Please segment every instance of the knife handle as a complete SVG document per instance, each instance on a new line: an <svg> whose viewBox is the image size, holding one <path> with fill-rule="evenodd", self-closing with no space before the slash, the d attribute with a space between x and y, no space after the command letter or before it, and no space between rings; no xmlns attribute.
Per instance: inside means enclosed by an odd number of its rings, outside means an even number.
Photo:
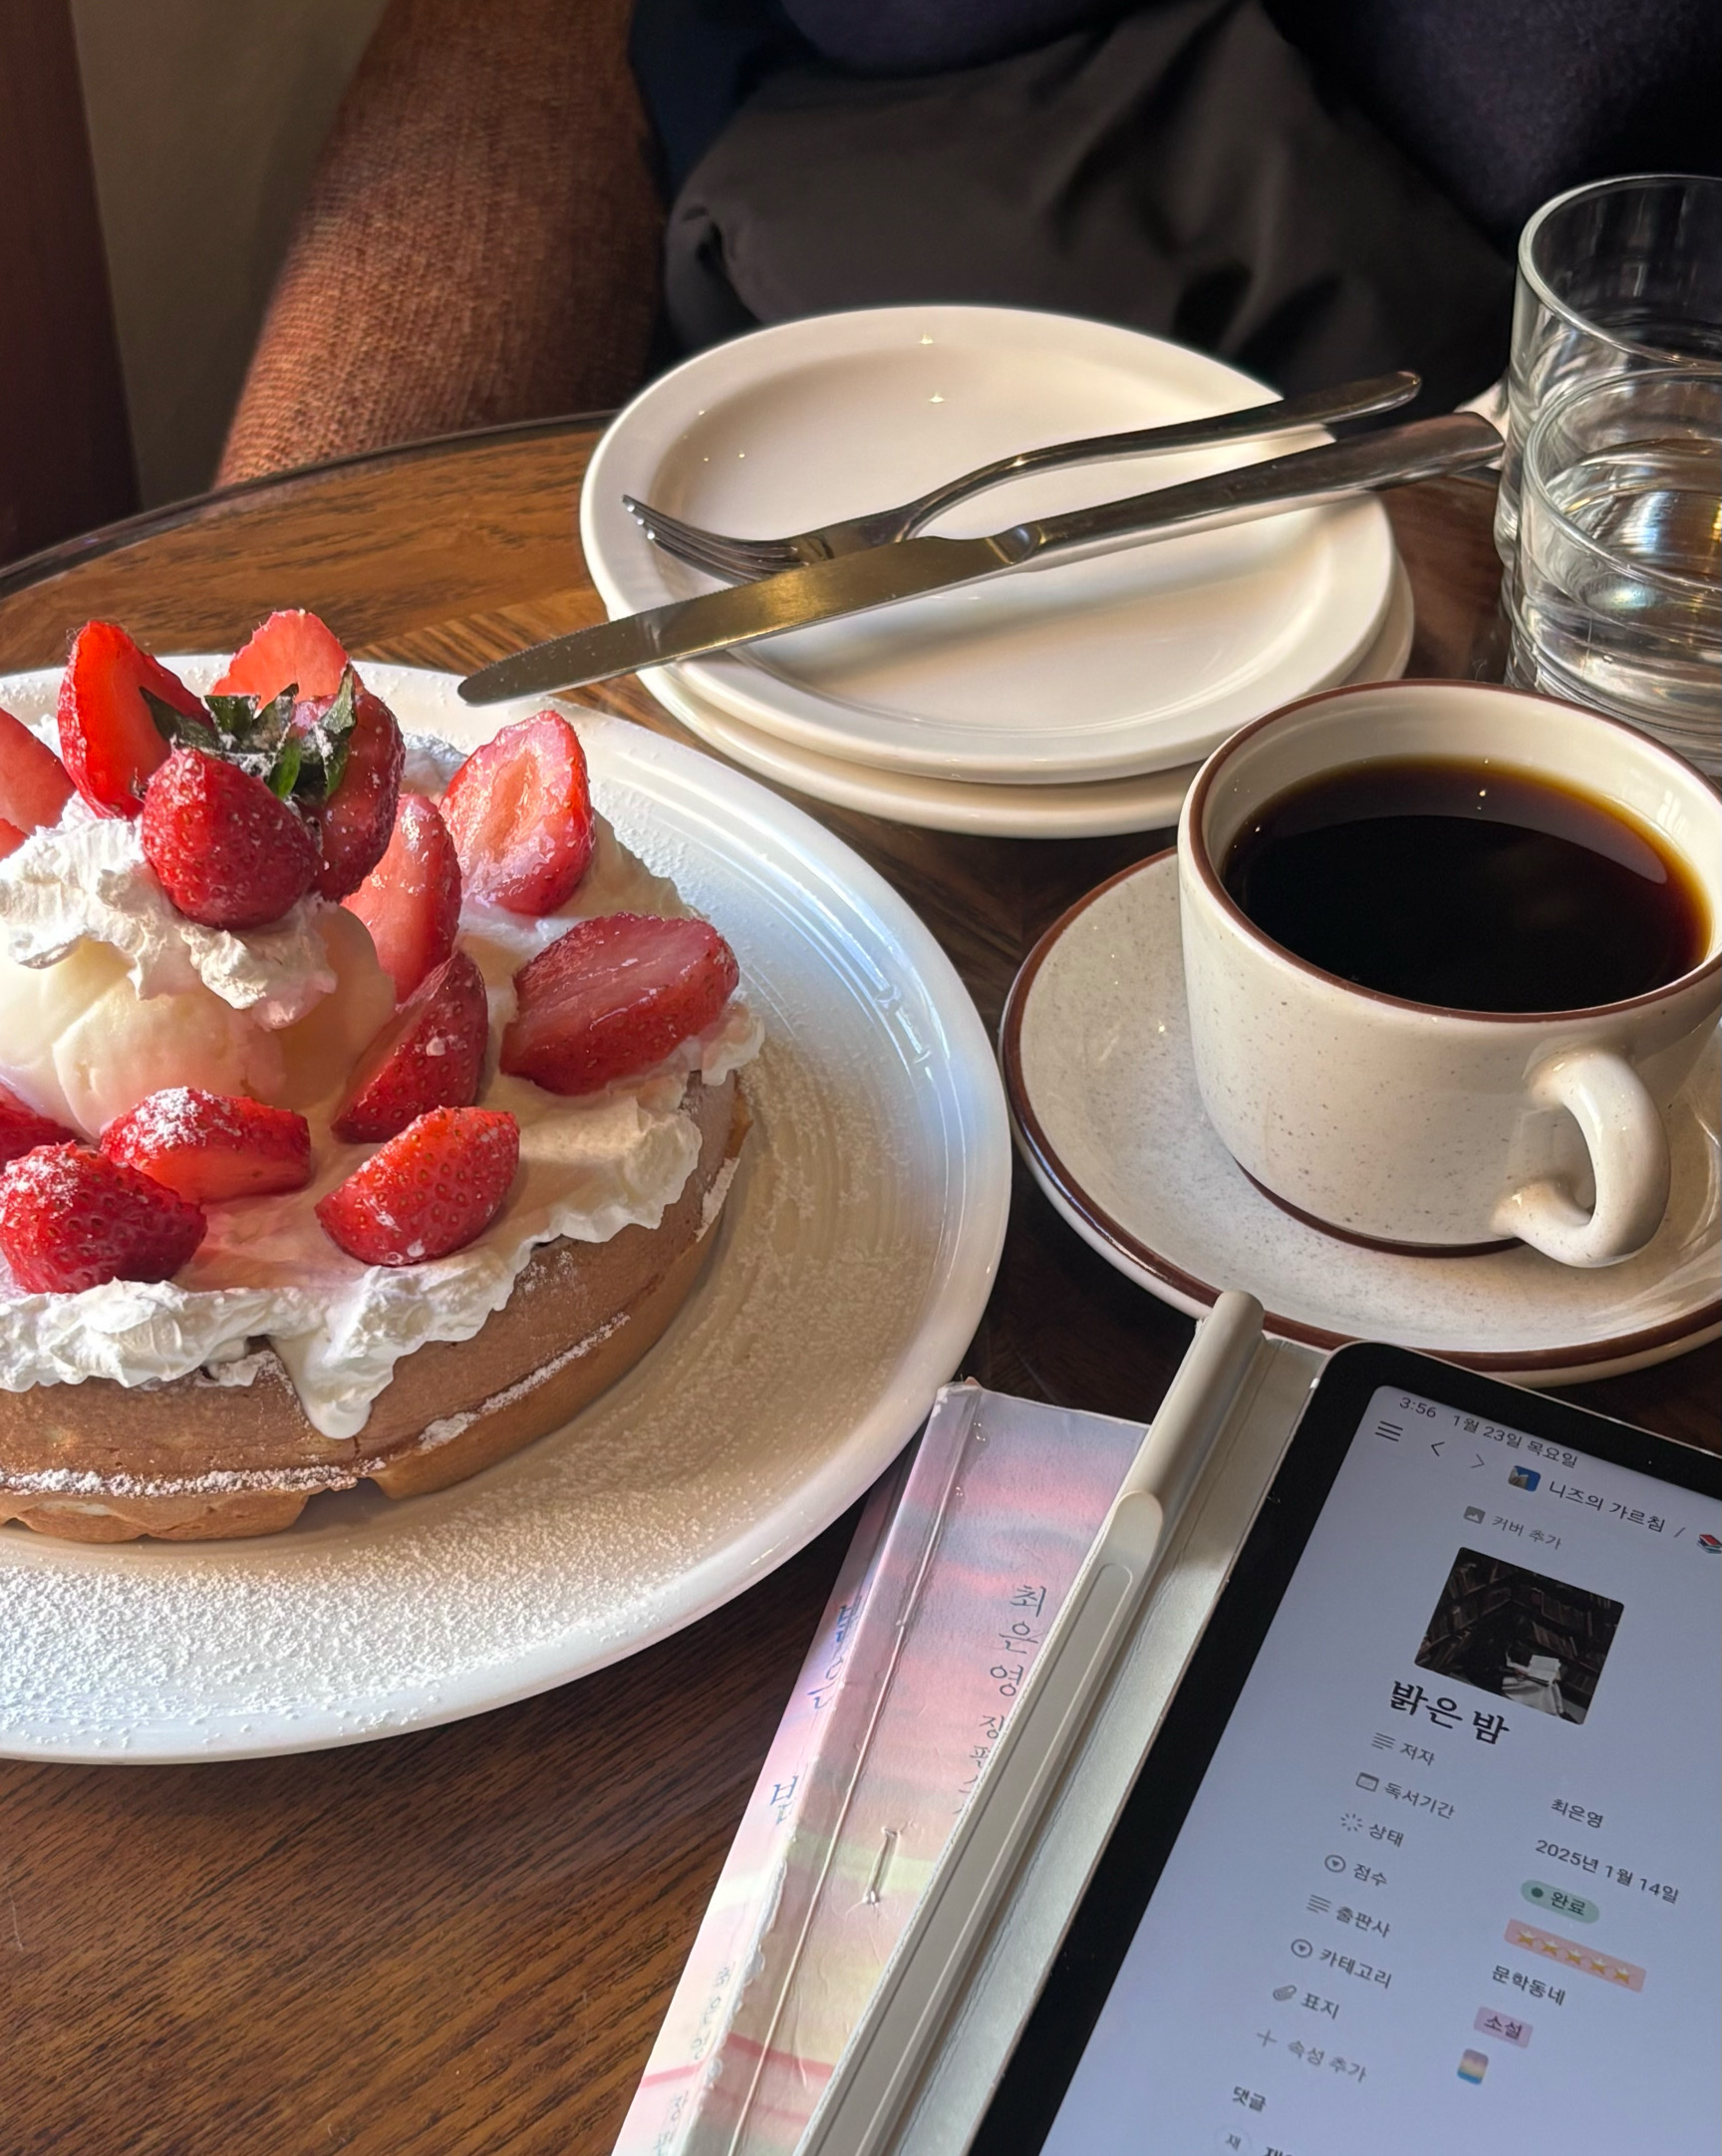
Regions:
<svg viewBox="0 0 1722 2156"><path fill-rule="evenodd" d="M1102 550L1112 542L1172 529L1243 522L1292 505L1310 505L1358 491L1474 468L1499 458L1503 444L1497 431L1477 415L1458 412L1278 457L1109 503L1031 520L995 535L994 542L1013 564L1067 559L1078 549Z"/></svg>

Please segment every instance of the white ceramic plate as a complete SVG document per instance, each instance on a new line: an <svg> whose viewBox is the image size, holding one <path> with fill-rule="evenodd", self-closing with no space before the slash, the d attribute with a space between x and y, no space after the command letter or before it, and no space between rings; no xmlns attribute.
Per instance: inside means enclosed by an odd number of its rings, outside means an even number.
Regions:
<svg viewBox="0 0 1722 2156"><path fill-rule="evenodd" d="M1073 1229L1121 1271L1176 1307L1201 1316L1223 1287L1246 1289L1266 1305L1270 1332L1329 1349L1358 1336L1405 1346L1536 1386L1572 1383L1646 1366L1683 1353L1722 1333L1717 1281L1722 1240L1717 1103L1722 1058L1713 1039L1670 1117L1674 1191L1663 1227L1646 1249L1618 1266L1589 1270L1564 1267L1524 1246L1480 1257L1423 1258L1373 1251L1325 1235L1284 1212L1246 1178L1208 1125L1197 1090L1189 1044L1179 936L1176 858L1170 850L1102 885L1057 922L1026 961L1008 1000L1003 1030L1004 1072L1021 1144L1036 1178Z"/></svg>
<svg viewBox="0 0 1722 2156"><path fill-rule="evenodd" d="M1240 724L1351 673L1388 605L1394 548L1381 504L1358 499L1019 574L787 636L688 667L689 686L733 717L821 755L954 780L1085 782L1198 761ZM935 482L1015 449L1247 406L1273 394L1248 377L1196 352L1108 324L997 307L896 307L796 320L715 347L657 380L619 416L595 453L581 496L581 538L593 580L614 616L715 587L654 548L621 503L624 492L708 527L743 534L783 532L908 498ZM1116 498L1298 445L1289 437L1273 444L1072 468L1012 482L946 513L933 530L963 536L1000 529L1025 516Z"/></svg>
<svg viewBox="0 0 1722 2156"><path fill-rule="evenodd" d="M844 762L759 731L709 704L673 669L658 669L640 677L656 699L700 739L748 770L818 799L916 826L965 833L1034 838L1063 838L1168 828L1175 824L1183 796L1201 767L1194 764L1133 777L1062 786L961 782Z"/></svg>
<svg viewBox="0 0 1722 2156"><path fill-rule="evenodd" d="M976 1330L1003 1243L1010 1176L1007 1118L990 1043L958 975L909 907L850 850L790 804L711 759L625 722L576 710L600 805L636 849L724 931L741 960L744 990L766 1019L769 1043L747 1081L756 1121L710 1266L668 1335L638 1369L569 1426L453 1490L397 1503L366 1489L315 1498L293 1530L251 1542L70 1546L15 1528L0 1530L0 1749L12 1755L90 1760L182 1760L314 1748L453 1719L560 1684L629 1655L715 1609L791 1555L868 1487L911 1434ZM366 664L364 674L411 728L475 742L522 708L469 713L447 677ZM0 702L30 721L52 708L56 675L0 680Z"/></svg>
<svg viewBox="0 0 1722 2156"><path fill-rule="evenodd" d="M1166 828L1175 823L1184 794L1200 766L1190 765L1131 777L1063 785L966 783L842 762L757 730L705 702L678 667L648 671L640 677L660 703L708 745L718 749L744 768L815 798L921 827L976 834L1036 838L1092 836ZM1414 605L1408 577L1398 566L1387 616L1352 678L1359 681L1398 679L1408 659L1414 630Z"/></svg>

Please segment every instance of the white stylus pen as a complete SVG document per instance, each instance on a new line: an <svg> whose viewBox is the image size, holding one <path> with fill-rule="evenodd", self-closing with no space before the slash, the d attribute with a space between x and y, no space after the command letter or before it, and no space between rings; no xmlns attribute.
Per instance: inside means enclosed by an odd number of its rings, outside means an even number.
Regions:
<svg viewBox="0 0 1722 2156"><path fill-rule="evenodd" d="M1141 1608L1166 1520L1176 1513L1261 1345L1263 1308L1252 1296L1227 1291L1200 1327L1045 1642L1041 1658L798 2148L798 2156L877 2156L885 2149L970 1971L992 1915L1028 1847L1064 1763Z"/></svg>

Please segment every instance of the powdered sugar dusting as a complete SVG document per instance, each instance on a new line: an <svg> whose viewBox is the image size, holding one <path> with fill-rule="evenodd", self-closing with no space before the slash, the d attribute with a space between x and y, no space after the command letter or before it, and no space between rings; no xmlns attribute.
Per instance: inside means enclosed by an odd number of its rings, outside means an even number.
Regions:
<svg viewBox="0 0 1722 2156"><path fill-rule="evenodd" d="M264 1491L314 1491L351 1487L360 1477L360 1470L348 1464L332 1462L325 1466L255 1470L214 1470L186 1477L143 1477L130 1474L72 1470L44 1470L7 1476L0 1485L8 1493L43 1496L76 1495L103 1499L155 1498L226 1495ZM105 1504L86 1508L93 1511L109 1509Z"/></svg>
<svg viewBox="0 0 1722 2156"><path fill-rule="evenodd" d="M411 1449L417 1454L438 1449L466 1431L482 1415L503 1410L531 1396L541 1386L613 1336L628 1322L626 1314L620 1312L590 1334L542 1364L515 1383L469 1410L428 1423Z"/></svg>
<svg viewBox="0 0 1722 2156"><path fill-rule="evenodd" d="M198 1113L199 1092L191 1087L179 1086L159 1090L130 1112L129 1125L140 1137L158 1147L169 1148L198 1143L204 1127Z"/></svg>
<svg viewBox="0 0 1722 2156"><path fill-rule="evenodd" d="M677 746L576 711L600 798L621 832L743 952L768 1041L747 1081L755 1125L718 1230L719 1245L681 1315L651 1356L565 1429L452 1490L395 1504L367 1487L312 1499L294 1529L253 1542L70 1547L0 1532L7 1624L0 1631L0 1719L7 1747L41 1757L197 1757L342 1742L469 1712L600 1667L688 1622L787 1556L869 1484L913 1429L977 1323L1003 1230L1009 1150L986 1035L926 933L848 852L757 786ZM471 723L447 684L420 676L412 722L451 735ZM415 678L366 668L404 710Z"/></svg>
<svg viewBox="0 0 1722 2156"><path fill-rule="evenodd" d="M135 1282L110 1282L73 1296L24 1293L0 1262L0 1387L17 1392L99 1377L125 1385L171 1381L243 1350L254 1335L268 1339L292 1381L308 1419L326 1437L356 1436L401 1359L427 1343L470 1340L504 1303L535 1249L562 1236L600 1244L632 1224L655 1228L681 1192L699 1154L699 1132L685 1105L688 1078L697 1072L715 1084L757 1055L762 1029L741 999L732 999L707 1032L682 1043L654 1070L595 1094L568 1101L494 1070L496 1040L513 1007L512 973L519 960L594 911L687 911L673 886L643 867L600 816L591 869L566 907L540 921L469 906L461 915L460 940L485 975L491 1022L490 1077L480 1104L512 1114L520 1130L520 1168L503 1211L476 1240L449 1255L400 1269L366 1266L333 1243L315 1219L314 1205L363 1164L370 1148L339 1143L330 1127L333 1097L311 1113L316 1172L305 1189L214 1206L203 1245L152 1298L141 1303ZM424 1244L402 1242L412 1261L424 1261Z"/></svg>

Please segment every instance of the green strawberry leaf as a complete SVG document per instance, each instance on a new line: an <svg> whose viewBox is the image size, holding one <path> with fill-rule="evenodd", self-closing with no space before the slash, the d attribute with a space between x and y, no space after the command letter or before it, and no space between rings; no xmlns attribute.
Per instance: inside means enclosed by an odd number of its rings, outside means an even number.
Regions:
<svg viewBox="0 0 1722 2156"><path fill-rule="evenodd" d="M266 777L266 782L279 798L286 800L292 798L303 763L303 744L299 737L289 735L283 743Z"/></svg>
<svg viewBox="0 0 1722 2156"><path fill-rule="evenodd" d="M219 755L222 751L222 742L215 728L198 718L188 716L144 687L139 686L159 735L172 747L190 747Z"/></svg>
<svg viewBox="0 0 1722 2156"><path fill-rule="evenodd" d="M145 689L141 690L159 733L172 747L192 747L218 757L264 781L281 799L325 800L335 793L343 777L356 720L357 678L350 667L345 670L338 690L324 711L295 729L297 683L288 684L265 704L245 694L211 694L202 701L208 717L188 716Z"/></svg>
<svg viewBox="0 0 1722 2156"><path fill-rule="evenodd" d="M204 701L217 728L224 740L231 740L249 733L257 708L257 700L247 694L234 693L230 694L210 694Z"/></svg>
<svg viewBox="0 0 1722 2156"><path fill-rule="evenodd" d="M326 709L295 737L303 752L295 782L295 791L302 798L327 800L338 790L345 769L356 720L355 697L358 683L351 667L344 670L338 690Z"/></svg>
<svg viewBox="0 0 1722 2156"><path fill-rule="evenodd" d="M265 704L245 694L211 695L205 700L229 754L273 759L292 722L297 686L291 683Z"/></svg>

